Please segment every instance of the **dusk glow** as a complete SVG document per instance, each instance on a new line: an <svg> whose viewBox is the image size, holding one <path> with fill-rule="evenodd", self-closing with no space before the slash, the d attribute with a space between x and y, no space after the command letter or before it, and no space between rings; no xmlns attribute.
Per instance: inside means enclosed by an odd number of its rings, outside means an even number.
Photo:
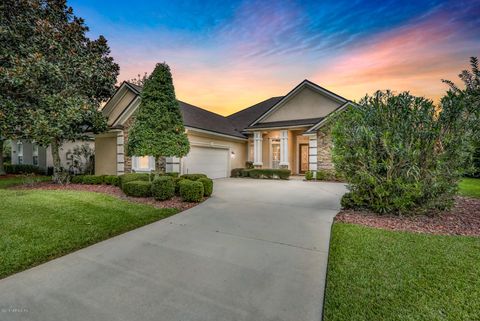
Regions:
<svg viewBox="0 0 480 321"><path fill-rule="evenodd" d="M437 101L445 93L446 86L440 82L442 78L456 80L458 72L468 67L468 57L480 55L480 1L367 1L151 1L123 1L70 0L68 4L73 7L76 14L84 18L91 31L91 36L104 35L109 41L113 56L121 67L119 82L153 70L156 62L166 61L172 69L178 98L209 110L226 115L270 97L283 95L304 79L309 79L347 98L355 100L377 89L409 90L416 95L422 95Z"/></svg>

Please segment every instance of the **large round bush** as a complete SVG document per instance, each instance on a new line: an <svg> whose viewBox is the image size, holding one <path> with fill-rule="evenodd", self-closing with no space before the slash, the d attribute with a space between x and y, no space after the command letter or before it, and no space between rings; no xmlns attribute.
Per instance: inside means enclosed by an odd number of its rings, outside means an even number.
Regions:
<svg viewBox="0 0 480 321"><path fill-rule="evenodd" d="M197 181L202 183L204 188L204 196L208 197L211 196L211 195L213 191L213 180L209 178L201 178Z"/></svg>
<svg viewBox="0 0 480 321"><path fill-rule="evenodd" d="M151 189L152 195L155 199L160 200L165 200L169 199L173 197L175 193L175 185L173 177L167 176L161 176L159 177L154 179L152 183Z"/></svg>
<svg viewBox="0 0 480 321"><path fill-rule="evenodd" d="M424 210L435 208L445 209L451 206L459 177L462 172L465 145L462 141L462 126L454 106L444 103L440 111L430 100L405 93L396 95L389 91L376 93L372 96L366 96L358 106L353 106L339 114L332 131L333 141L333 159L336 170L344 175L349 185L349 191L341 202L344 207L359 208L367 208L379 213L420 213Z"/></svg>
<svg viewBox="0 0 480 321"><path fill-rule="evenodd" d="M204 192L204 188L202 183L201 182L184 179L179 183L180 187L180 195L183 201L192 202L200 202L203 198Z"/></svg>
<svg viewBox="0 0 480 321"><path fill-rule="evenodd" d="M122 189L125 194L129 196L138 197L147 197L151 196L151 183L147 181L132 181L123 184Z"/></svg>

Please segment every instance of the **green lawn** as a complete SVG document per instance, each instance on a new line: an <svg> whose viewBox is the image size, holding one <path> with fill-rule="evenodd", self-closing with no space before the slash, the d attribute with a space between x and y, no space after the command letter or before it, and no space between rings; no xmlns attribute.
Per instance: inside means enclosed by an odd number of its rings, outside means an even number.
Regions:
<svg viewBox="0 0 480 321"><path fill-rule="evenodd" d="M459 194L463 196L480 198L480 178L463 178L459 185Z"/></svg>
<svg viewBox="0 0 480 321"><path fill-rule="evenodd" d="M136 204L120 200L112 196L96 193L73 191L11 190L0 189L0 278L25 269L124 232L175 214L178 210L172 209L157 209L151 206ZM3 187L21 182L21 178L4 180L0 179L0 183Z"/></svg>
<svg viewBox="0 0 480 321"><path fill-rule="evenodd" d="M324 321L363 320L367 321L382 320L449 320L453 321L466 320L480 320L480 238L448 236L439 236L380 230L350 224L334 223L330 251Z"/></svg>

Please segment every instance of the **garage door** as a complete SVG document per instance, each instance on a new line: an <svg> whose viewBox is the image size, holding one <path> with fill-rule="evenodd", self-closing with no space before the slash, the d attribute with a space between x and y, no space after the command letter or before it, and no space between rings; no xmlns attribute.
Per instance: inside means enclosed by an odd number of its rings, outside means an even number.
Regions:
<svg viewBox="0 0 480 321"><path fill-rule="evenodd" d="M205 147L191 146L190 152L183 160L183 173L202 173L211 178L222 178L227 177L228 167L228 158L229 154L227 149Z"/></svg>

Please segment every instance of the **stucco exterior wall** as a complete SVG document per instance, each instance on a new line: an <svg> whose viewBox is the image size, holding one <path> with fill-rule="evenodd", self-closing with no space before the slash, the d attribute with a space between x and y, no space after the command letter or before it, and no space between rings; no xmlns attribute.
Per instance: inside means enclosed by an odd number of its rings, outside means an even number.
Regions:
<svg viewBox="0 0 480 321"><path fill-rule="evenodd" d="M128 105L136 96L133 92L129 91L126 91L124 95L119 101L117 105L115 107L111 112L108 118L107 125L112 125L113 123L120 115L125 109Z"/></svg>
<svg viewBox="0 0 480 321"><path fill-rule="evenodd" d="M292 97L271 114L261 121L261 123L268 122L290 120L315 118L324 117L341 105L340 103L308 87L306 87Z"/></svg>
<svg viewBox="0 0 480 321"><path fill-rule="evenodd" d="M230 156L230 166L229 171L234 168L241 168L245 167L245 163L247 160L247 141L235 140L236 139L223 138L215 135L211 135L188 130L187 133L188 138L191 145L199 144L202 145L218 145L227 147L235 154Z"/></svg>
<svg viewBox="0 0 480 321"><path fill-rule="evenodd" d="M95 168L95 175L117 175L117 156L116 152L117 150L117 146L116 135L109 137L96 137L95 140L96 155Z"/></svg>

